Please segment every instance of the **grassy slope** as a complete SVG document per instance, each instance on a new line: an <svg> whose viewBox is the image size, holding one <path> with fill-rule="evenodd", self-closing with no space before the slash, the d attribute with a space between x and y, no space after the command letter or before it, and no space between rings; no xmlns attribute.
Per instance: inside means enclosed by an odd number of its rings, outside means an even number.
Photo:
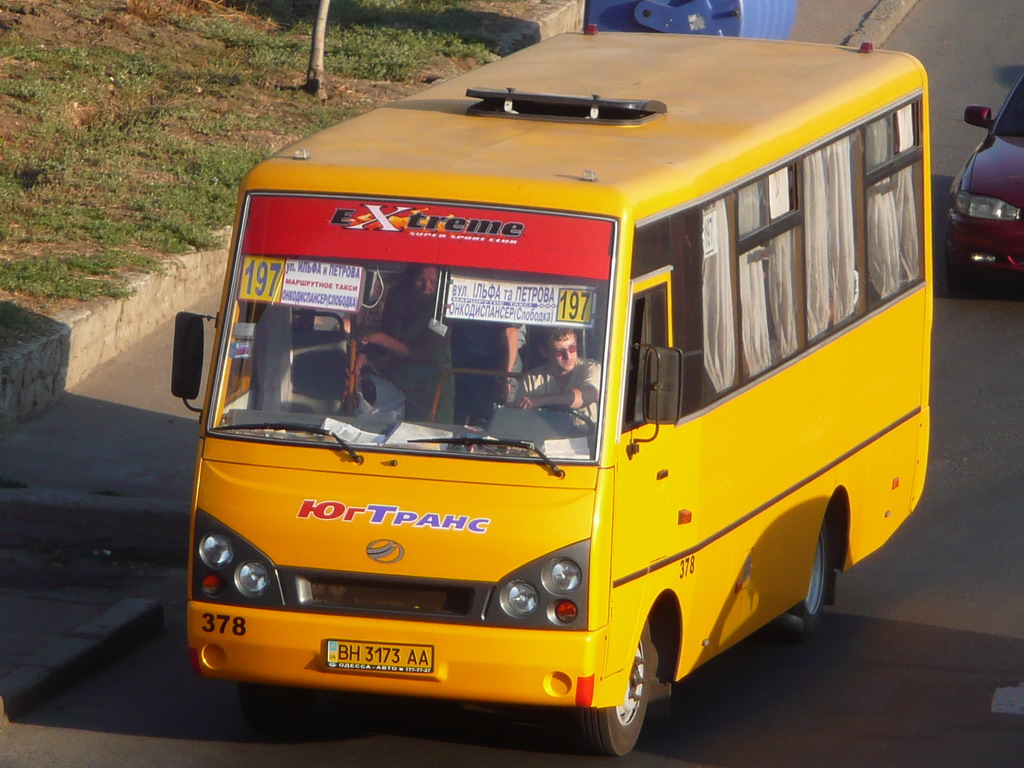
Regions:
<svg viewBox="0 0 1024 768"><path fill-rule="evenodd" d="M476 66L494 54L478 38L482 19L496 16L466 8L467 0L334 0L326 50L328 97L322 104L302 91L316 0L0 0L0 200L0 343L33 332L32 314L51 315L70 302L123 294L125 273L158 269L161 255L214 246L217 232L231 221L237 182L248 167L289 141L423 86L424 82Z"/></svg>

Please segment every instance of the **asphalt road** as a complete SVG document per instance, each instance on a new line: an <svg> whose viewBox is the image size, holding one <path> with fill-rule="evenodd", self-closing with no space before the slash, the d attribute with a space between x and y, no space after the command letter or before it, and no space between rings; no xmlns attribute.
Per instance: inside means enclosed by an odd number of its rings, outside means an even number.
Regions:
<svg viewBox="0 0 1024 768"><path fill-rule="evenodd" d="M1024 682L1024 564L1019 544L1024 538L1021 477L1024 350L1024 285L978 297L945 297L940 284L934 335L932 448L926 494L917 512L887 547L841 578L838 604L810 645L781 645L761 636L744 642L675 687L672 718L650 723L634 753L616 762L616 766L719 766L723 768L960 768L1019 768L1024 761L1024 715L992 712L993 695ZM415 702L333 699L320 713L323 739L298 745L257 742L241 723L231 685L188 676L180 614L171 613L163 636L0 733L0 766L209 766L346 765L518 767L524 760L548 766L590 765L593 760L560 752L556 732L526 718ZM1024 62L1019 45L1024 38L1024 15L1007 0L921 0L885 46L917 54L931 71L936 239L941 243L946 187L981 133L960 121L965 103L997 105Z"/></svg>

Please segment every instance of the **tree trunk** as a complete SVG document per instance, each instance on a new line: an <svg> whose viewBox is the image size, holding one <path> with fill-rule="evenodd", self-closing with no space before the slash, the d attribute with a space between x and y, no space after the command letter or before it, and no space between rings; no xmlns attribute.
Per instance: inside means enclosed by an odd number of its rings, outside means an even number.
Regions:
<svg viewBox="0 0 1024 768"><path fill-rule="evenodd" d="M325 37L330 0L319 0L319 5L315 22L313 28L311 50L306 82L303 89L321 100L326 100L326 89L324 81L324 59Z"/></svg>

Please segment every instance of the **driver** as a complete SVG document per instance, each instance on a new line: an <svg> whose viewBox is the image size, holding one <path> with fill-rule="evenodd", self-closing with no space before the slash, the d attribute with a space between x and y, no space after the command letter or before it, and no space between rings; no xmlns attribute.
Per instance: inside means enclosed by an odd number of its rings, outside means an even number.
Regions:
<svg viewBox="0 0 1024 768"><path fill-rule="evenodd" d="M512 405L519 408L535 408L543 406L561 406L581 411L593 421L597 418L597 401L600 379L600 363L578 357L577 334L572 328L546 328L542 335L541 351L547 362L529 371L524 375L520 395Z"/></svg>

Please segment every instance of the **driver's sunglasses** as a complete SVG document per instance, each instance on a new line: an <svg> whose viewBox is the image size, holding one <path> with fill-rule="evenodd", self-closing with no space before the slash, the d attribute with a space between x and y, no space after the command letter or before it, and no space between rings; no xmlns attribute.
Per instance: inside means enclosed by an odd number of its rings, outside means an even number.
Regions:
<svg viewBox="0 0 1024 768"><path fill-rule="evenodd" d="M577 350L577 344L572 344L562 348L552 348L552 352L557 358L566 359L576 354Z"/></svg>

